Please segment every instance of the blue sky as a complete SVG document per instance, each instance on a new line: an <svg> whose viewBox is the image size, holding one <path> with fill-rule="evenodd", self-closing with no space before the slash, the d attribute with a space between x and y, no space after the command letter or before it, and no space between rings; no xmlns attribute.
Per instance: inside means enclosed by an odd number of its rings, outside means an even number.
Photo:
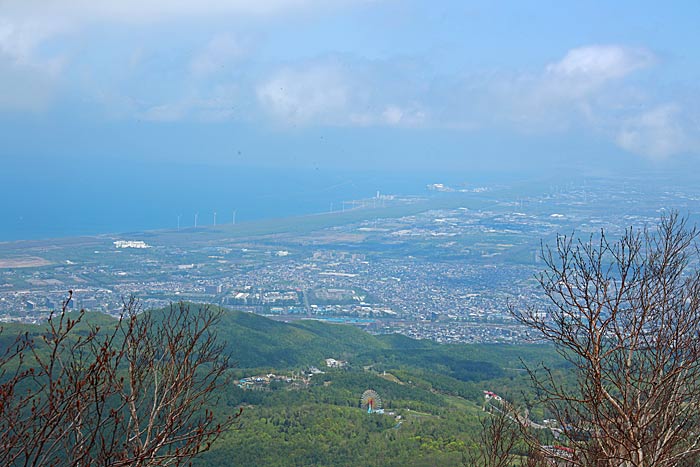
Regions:
<svg viewBox="0 0 700 467"><path fill-rule="evenodd" d="M443 170L465 169L506 170L583 167L600 171L639 167L655 169L696 166L700 160L700 2L657 2L533 1L529 2L373 0L118 0L0 0L0 138L4 141L0 155L9 166L31 168L38 162L108 164L138 161L143 164L208 164L217 166Z"/></svg>

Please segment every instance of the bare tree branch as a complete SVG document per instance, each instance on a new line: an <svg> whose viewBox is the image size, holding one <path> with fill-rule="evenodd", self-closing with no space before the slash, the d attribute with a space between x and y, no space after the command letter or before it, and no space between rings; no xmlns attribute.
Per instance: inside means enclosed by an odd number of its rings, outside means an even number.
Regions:
<svg viewBox="0 0 700 467"><path fill-rule="evenodd" d="M234 424L241 412L217 417L211 410L227 380L229 362L213 330L223 311L208 307L193 307L182 302L162 312L143 312L134 297L124 302L122 314L108 330L86 323L84 311L69 314L68 309L72 296L70 292L60 311L50 316L45 330L36 342L27 334L19 335L0 356L0 464L34 466L56 465L85 466L93 465L128 466L181 465L208 448L219 435Z"/></svg>
<svg viewBox="0 0 700 467"><path fill-rule="evenodd" d="M576 385L568 385L562 375L542 366L528 370L541 399L557 417L575 452L568 465L669 467L697 459L700 454L700 274L698 270L697 230L675 212L662 218L656 230L635 231L630 227L617 242L610 242L604 232L586 242L560 235L554 248L542 247L546 270L537 278L549 302L547 309L511 310L515 318L555 345L559 353L570 363Z"/></svg>

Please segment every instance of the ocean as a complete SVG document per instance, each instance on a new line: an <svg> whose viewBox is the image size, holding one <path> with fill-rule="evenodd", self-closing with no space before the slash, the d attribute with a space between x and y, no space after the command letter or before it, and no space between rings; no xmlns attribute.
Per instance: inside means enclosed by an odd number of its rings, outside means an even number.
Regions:
<svg viewBox="0 0 700 467"><path fill-rule="evenodd" d="M384 194L426 194L428 183L451 183L474 186L478 182L466 173L443 175L420 172L351 172L342 170L292 169L262 169L231 167L132 164L101 166L97 163L62 166L50 162L29 168L25 166L7 167L0 174L0 241L38 239L177 228L179 220L181 228L192 227L197 213L198 225L213 225L215 211L217 224L232 223L235 217L236 223L268 218L278 218L340 210L344 201L374 197L378 191Z"/></svg>

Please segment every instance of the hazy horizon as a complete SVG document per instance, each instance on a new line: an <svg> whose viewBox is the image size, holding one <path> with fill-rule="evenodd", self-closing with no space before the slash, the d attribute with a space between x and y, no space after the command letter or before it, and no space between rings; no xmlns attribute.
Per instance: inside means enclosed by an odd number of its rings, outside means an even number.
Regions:
<svg viewBox="0 0 700 467"><path fill-rule="evenodd" d="M501 3L448 1L433 5L418 1L372 0L317 1L313 0L166 2L160 0L115 2L7 0L0 3L0 149L1 240L120 230L167 227L195 211L242 209L258 202L268 216L322 211L332 202L394 189L417 192L428 182L582 176L683 177L692 181L700 161L700 72L698 10L693 1L661 6L651 2ZM330 187L351 183L362 187L345 191ZM236 198L219 206L215 199Z"/></svg>

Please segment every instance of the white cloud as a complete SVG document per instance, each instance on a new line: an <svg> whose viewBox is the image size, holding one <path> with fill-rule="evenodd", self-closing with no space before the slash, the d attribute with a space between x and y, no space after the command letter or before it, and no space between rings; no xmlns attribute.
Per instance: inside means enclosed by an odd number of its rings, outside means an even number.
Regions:
<svg viewBox="0 0 700 467"><path fill-rule="evenodd" d="M190 63L190 68L193 74L200 76L204 76L212 74L216 72L230 64L235 62L245 56L247 49L242 42L234 37L230 34L223 34L215 37L198 53L194 56Z"/></svg>
<svg viewBox="0 0 700 467"><path fill-rule="evenodd" d="M692 141L698 135L693 135L692 130L688 128L681 108L675 104L666 104L654 108L638 115L628 118L623 124L616 137L616 141L619 146L628 151L646 156L653 159L662 159L697 148L697 144Z"/></svg>
<svg viewBox="0 0 700 467"><path fill-rule="evenodd" d="M382 113L382 118L389 124L395 125L401 122L405 115L404 111L400 107L393 105L386 108Z"/></svg>
<svg viewBox="0 0 700 467"><path fill-rule="evenodd" d="M443 109L439 126L461 128L471 131L492 128L506 129L523 133L544 135L570 131L593 134L607 138L614 144L627 151L651 159L662 160L680 154L700 151L700 115L691 99L671 104L660 102L654 88L636 78L638 73L655 65L658 61L654 54L647 49L613 45L593 45L568 50L562 58L546 65L538 71L466 75L460 82L442 90L440 103ZM387 117L398 117L398 113L387 113ZM436 107L433 98L431 110ZM428 112L432 118L436 112Z"/></svg>
<svg viewBox="0 0 700 467"><path fill-rule="evenodd" d="M586 85L590 89L610 81L623 78L633 72L651 65L655 60L654 55L648 50L641 48L633 48L617 45L593 45L570 49L561 60L550 64L546 68L546 73L549 78L566 82Z"/></svg>
<svg viewBox="0 0 700 467"><path fill-rule="evenodd" d="M651 159L663 159L700 148L700 126L691 124L693 116L679 104L656 104L652 89L634 78L635 74L654 65L657 60L649 50L618 45L595 45L568 50L561 58L533 72L502 74L477 74L459 79L451 78L430 81L416 80L411 67L401 67L382 61L351 60L346 57L285 67L273 74L256 87L258 102L267 114L287 124L326 124L346 126L390 126L448 128L472 131L494 128L541 134L571 131L601 135L625 150ZM640 113L639 108L650 109Z"/></svg>
<svg viewBox="0 0 700 467"><path fill-rule="evenodd" d="M231 66L247 58L249 44L230 34L217 35L203 48L188 58L183 56L183 42L178 42L179 49L167 50L156 40L156 52L145 56L143 50L130 53L126 63L122 56L126 47L135 47L134 41L116 42L109 34L97 36L97 46L89 39L95 35L95 28L120 31L120 24L135 24L143 34L156 23L163 23L162 28L179 28L194 23L201 25L227 20L229 29L234 30L240 25L250 28L251 21L260 21L254 28L295 15L332 11L338 8L371 0L200 0L0 0L0 84L14 92L0 97L0 111L38 109L50 102L57 89L56 85L64 70L71 74L66 83L77 83L86 99L96 102L123 102L117 113L134 108L133 116L172 119L194 115L191 109L218 107L217 98L210 95L213 87L231 85L231 73L226 77L217 71L231 72ZM206 110L206 119L214 115L218 118L232 112L224 110ZM156 76L160 85L153 86L151 77ZM192 32L185 30L184 39ZM105 109L107 114L114 113L112 109ZM202 97L190 98L199 93Z"/></svg>
<svg viewBox="0 0 700 467"><path fill-rule="evenodd" d="M40 55L37 51L38 46L55 34L62 31L62 25L58 24L51 25L41 21L30 20L14 22L6 18L0 18L0 58L16 66L27 66L41 68L43 73L52 74L59 73L62 65L62 58L57 55L45 57Z"/></svg>
<svg viewBox="0 0 700 467"><path fill-rule="evenodd" d="M109 1L79 0L64 0L60 2L85 15L106 18L126 20L158 20L169 17L188 16L211 16L223 13L254 15L267 15L290 9L303 7L312 2L308 0L266 0L262 1L240 0L202 0L198 1L184 0L131 0Z"/></svg>
<svg viewBox="0 0 700 467"><path fill-rule="evenodd" d="M625 150L660 160L693 148L700 130L685 123L689 117L679 105L654 105L653 88L634 82L636 74L658 62L654 54L647 49L616 44L585 46L569 49L558 59L525 72L503 70L487 73L470 70L468 75L435 76L430 70L430 64L408 58L373 60L339 55L280 66L250 52L254 43L231 33L215 35L191 55L182 51L196 39L179 42L177 49L167 49L171 44L129 42L124 46L135 48L131 53L108 40L98 46L73 50L86 54L87 60L75 53L71 67L65 67L71 44L62 49L55 37L69 32L74 43L93 31L90 27L79 30L86 23L151 22L174 19L229 17L238 21L302 11L309 11L370 0L201 0L132 0L110 1L79 0L1 0L4 15L0 20L0 86L13 92L0 94L0 110L40 110L50 99L63 70L89 98L109 111L151 120L186 120L256 119L255 109L283 124L358 126L438 127L472 131L494 128L544 134L573 129L604 134ZM233 110L235 105L246 107L245 117ZM86 81L94 81L94 91L83 85ZM274 71L259 79L265 68ZM236 24L226 30L237 31ZM651 109L640 114L638 108Z"/></svg>
<svg viewBox="0 0 700 467"><path fill-rule="evenodd" d="M233 17L269 16L293 11L331 7L360 2L365 2L369 0L200 0L196 1L190 0L5 0L2 6L6 14L14 17L45 18L61 18L74 23L87 21L152 22L182 18L192 19L198 17L214 18L224 14Z"/></svg>
<svg viewBox="0 0 700 467"><path fill-rule="evenodd" d="M18 25L6 20L0 19L0 53L10 59L15 63L21 64L29 62L30 60L33 47L40 38L28 33L30 27Z"/></svg>
<svg viewBox="0 0 700 467"><path fill-rule="evenodd" d="M257 87L257 97L264 110L286 123L292 124L303 123L314 121L333 124L338 122L339 117L347 108L350 92L350 86L343 72L339 66L331 64L316 64L298 69L286 68L280 71Z"/></svg>
<svg viewBox="0 0 700 467"><path fill-rule="evenodd" d="M138 117L151 121L177 121L187 119L192 119L202 121L217 121L230 120L236 117L235 109L239 98L239 91L236 85L215 85L204 94L196 92L188 96L165 103L148 106L142 110L137 110Z"/></svg>
<svg viewBox="0 0 700 467"><path fill-rule="evenodd" d="M51 28L40 22L26 21L16 23L0 18L0 90L0 110L26 110L35 111L43 109L51 100L53 89L65 63L65 58L59 54L43 55L37 52L38 45L44 40L52 35L58 28Z"/></svg>
<svg viewBox="0 0 700 467"><path fill-rule="evenodd" d="M640 70L650 67L656 60L654 54L645 49L627 47L619 45L592 45L572 49L566 52L562 58L546 65L540 71L534 71L467 78L457 93L470 111L467 121L475 121L489 125L511 125L518 131L543 133L569 130L576 127L596 128L626 113L626 109L639 107L640 101L646 98L643 91L629 84L629 78Z"/></svg>
<svg viewBox="0 0 700 467"><path fill-rule="evenodd" d="M611 87L636 71L651 66L655 60L654 55L645 49L627 47L616 45L596 45L570 49L561 60L547 65L543 74L535 80L534 88L531 95L535 100L534 104L554 106L563 105L576 112L580 111L590 118L593 111L592 104Z"/></svg>
<svg viewBox="0 0 700 467"><path fill-rule="evenodd" d="M380 111L375 113L366 111L349 113L347 123L358 126L373 126L377 125L384 126L409 127L417 127L422 126L429 122L426 112L414 106L401 106L394 104L389 104Z"/></svg>
<svg viewBox="0 0 700 467"><path fill-rule="evenodd" d="M314 124L344 126L389 126L416 127L427 123L427 114L423 107L415 102L414 96L406 96L406 89L396 90L401 87L397 82L401 77L386 70L384 63L357 61L343 61L336 59L309 63L293 67L286 67L274 73L256 88L257 97L263 111L284 124L295 125L301 124L310 125Z"/></svg>
<svg viewBox="0 0 700 467"><path fill-rule="evenodd" d="M257 97L263 109L276 118L287 123L315 123L357 126L383 126L462 128L470 130L505 126L525 133L550 133L578 128L597 131L619 126L620 119L628 115L627 108L640 108L639 96L630 91L626 78L654 63L656 58L649 50L618 45L592 45L569 50L559 59L534 72L477 74L464 77L460 80L450 77L427 80L414 72L425 64L385 61L352 60L347 57L337 57L335 61L310 64L301 64L283 69L257 87Z"/></svg>

